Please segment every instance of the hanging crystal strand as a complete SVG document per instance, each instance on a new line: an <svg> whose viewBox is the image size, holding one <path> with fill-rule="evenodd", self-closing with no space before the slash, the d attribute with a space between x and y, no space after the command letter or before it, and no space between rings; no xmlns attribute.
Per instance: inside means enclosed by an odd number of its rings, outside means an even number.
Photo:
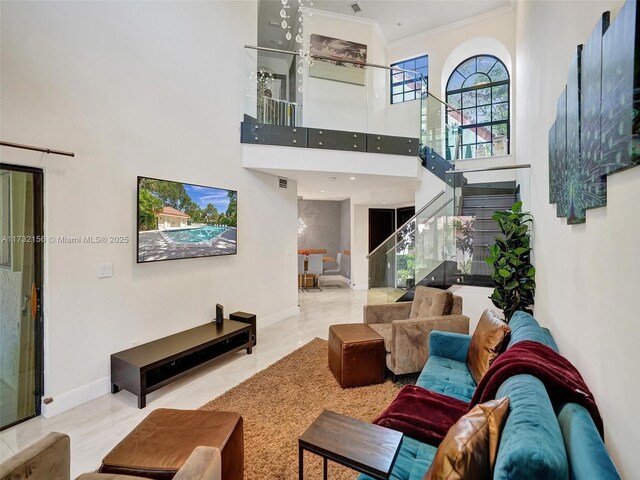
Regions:
<svg viewBox="0 0 640 480"><path fill-rule="evenodd" d="M303 91L303 79L304 67L303 69L304 57L303 42L302 31L304 19L303 10L303 0L298 0L298 9L297 13L298 17L298 26L297 33L295 37L295 41L298 47L298 51L299 55L297 59L297 65L298 63L297 71L299 75L298 78L298 85L297 89L301 94Z"/></svg>

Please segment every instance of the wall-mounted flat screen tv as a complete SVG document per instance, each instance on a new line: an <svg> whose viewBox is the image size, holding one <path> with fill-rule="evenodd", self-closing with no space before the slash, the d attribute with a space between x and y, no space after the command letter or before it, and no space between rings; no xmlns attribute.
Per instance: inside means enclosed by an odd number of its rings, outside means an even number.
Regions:
<svg viewBox="0 0 640 480"><path fill-rule="evenodd" d="M137 262L141 263L199 257L237 254L237 191L138 176L137 194L138 202L137 225Z"/></svg>

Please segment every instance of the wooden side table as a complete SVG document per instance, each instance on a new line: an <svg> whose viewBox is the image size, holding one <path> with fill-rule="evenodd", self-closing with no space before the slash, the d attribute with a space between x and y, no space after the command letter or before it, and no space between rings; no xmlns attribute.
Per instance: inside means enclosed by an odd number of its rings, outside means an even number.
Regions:
<svg viewBox="0 0 640 480"><path fill-rule="evenodd" d="M323 457L323 478L327 480L327 462L331 460L377 479L388 480L402 440L403 434L394 430L368 423L330 411L324 410L320 415L299 438L299 480L303 480L304 469L303 454L305 449Z"/></svg>

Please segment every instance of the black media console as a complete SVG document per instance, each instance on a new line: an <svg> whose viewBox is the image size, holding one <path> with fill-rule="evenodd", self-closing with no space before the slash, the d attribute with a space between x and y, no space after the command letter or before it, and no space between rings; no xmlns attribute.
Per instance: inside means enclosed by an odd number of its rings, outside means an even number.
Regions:
<svg viewBox="0 0 640 480"><path fill-rule="evenodd" d="M146 395L184 376L244 349L251 355L255 339L255 323L245 323L233 320L225 319L222 324L210 323L197 327L119 352L111 355L111 373L112 393L116 393L123 388L138 396L138 408L146 407Z"/></svg>

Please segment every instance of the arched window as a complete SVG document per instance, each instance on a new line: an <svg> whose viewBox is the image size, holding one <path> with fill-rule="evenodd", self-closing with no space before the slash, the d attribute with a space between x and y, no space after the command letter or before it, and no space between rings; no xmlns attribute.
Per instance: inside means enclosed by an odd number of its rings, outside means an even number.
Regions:
<svg viewBox="0 0 640 480"><path fill-rule="evenodd" d="M452 73L448 80L446 88L446 102L459 111L450 113L447 117L447 123L452 126L459 126L462 134L461 143L454 133L455 129L447 129L448 135L447 142L449 153L458 145L461 150L458 158L473 158L508 154L510 130L509 123L509 74L504 64L496 57L489 55L478 55L465 60Z"/></svg>

